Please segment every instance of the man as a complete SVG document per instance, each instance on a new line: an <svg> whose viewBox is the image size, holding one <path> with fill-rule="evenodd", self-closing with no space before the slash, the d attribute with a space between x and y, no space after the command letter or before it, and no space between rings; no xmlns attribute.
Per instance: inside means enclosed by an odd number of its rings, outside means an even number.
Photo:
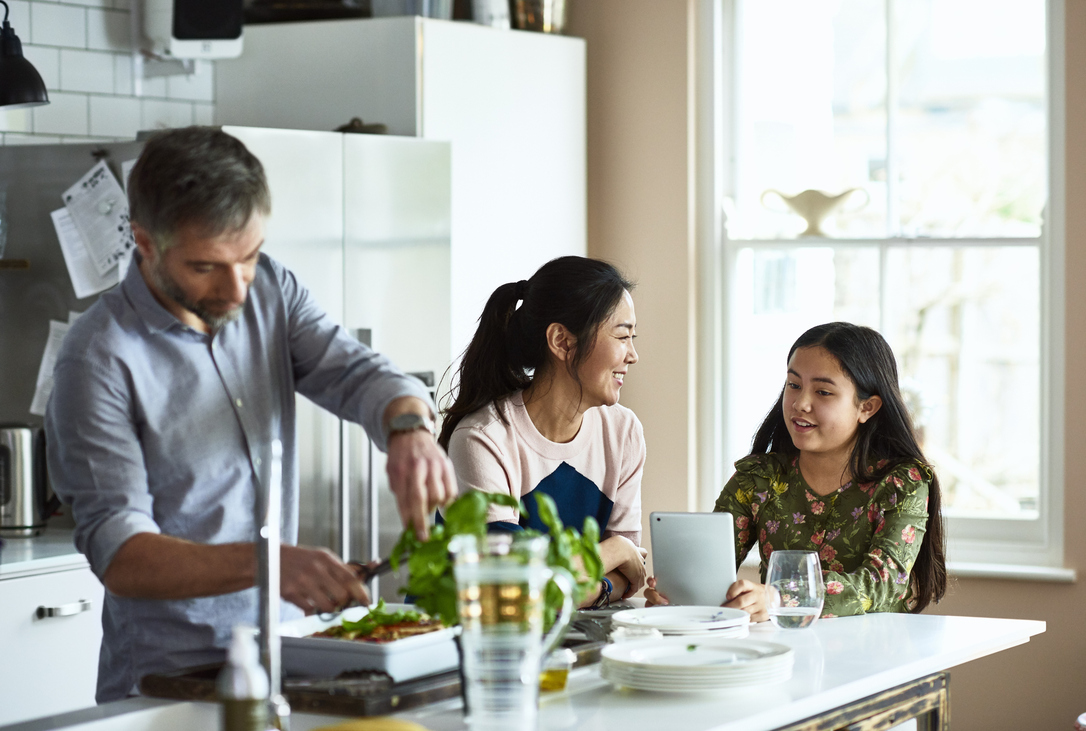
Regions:
<svg viewBox="0 0 1086 731"><path fill-rule="evenodd" d="M344 418L360 423L388 455L388 473L402 519L425 535L428 512L456 495L451 466L432 437L432 407L426 389L333 324L289 271L260 252L271 201L261 163L236 139L216 129L192 127L160 133L148 141L129 178L130 217L138 253L122 285L101 297L70 329L55 369L55 383L46 418L51 476L58 494L74 508L76 544L106 588L97 699L101 703L130 695L143 675L222 659L234 624L256 622L254 506L270 472L272 439L283 441L282 597L306 612L327 611L369 598L355 573L328 550L295 546L298 521L298 478L295 438L295 391ZM284 616L297 616L297 610L285 606Z"/></svg>

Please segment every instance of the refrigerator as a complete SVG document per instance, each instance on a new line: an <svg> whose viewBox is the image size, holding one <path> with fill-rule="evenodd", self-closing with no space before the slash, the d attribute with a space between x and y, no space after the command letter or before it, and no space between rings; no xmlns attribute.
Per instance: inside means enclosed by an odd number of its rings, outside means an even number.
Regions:
<svg viewBox="0 0 1086 731"><path fill-rule="evenodd" d="M224 126L224 130L242 140L264 165L272 197L272 212L267 222L264 251L291 269L337 322L400 366L433 384L443 378L452 360L450 305L451 155L449 143L402 137ZM0 422L43 423L29 411L51 320L67 321L70 312L84 312L97 297L76 299L49 213L62 206L60 194L103 158L120 180L121 163L138 157L140 142L0 148L0 241L7 239L0 267ZM341 420L298 395L297 418L301 491L299 543L327 547L347 559L366 561L387 555L402 528L384 471L385 461L359 426ZM394 601L400 581L395 576L376 587L378 594ZM49 525L71 526L63 515Z"/></svg>

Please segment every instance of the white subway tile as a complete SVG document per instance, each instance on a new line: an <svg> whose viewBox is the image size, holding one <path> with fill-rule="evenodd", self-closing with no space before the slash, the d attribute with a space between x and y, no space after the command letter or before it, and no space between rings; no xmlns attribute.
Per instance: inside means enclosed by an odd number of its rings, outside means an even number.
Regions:
<svg viewBox="0 0 1086 731"><path fill-rule="evenodd" d="M87 95L58 92L50 94L50 104L32 108L33 128L34 133L69 135L88 135L88 102Z"/></svg>
<svg viewBox="0 0 1086 731"><path fill-rule="evenodd" d="M180 74L167 77L167 94L169 98L179 100L204 101L209 102L214 100L213 66L209 61L197 60L194 65L194 73L189 75Z"/></svg>
<svg viewBox="0 0 1086 731"><path fill-rule="evenodd" d="M0 109L0 130L7 132L26 132L28 133L32 131L32 109L29 108L11 110L9 109Z"/></svg>
<svg viewBox="0 0 1086 731"><path fill-rule="evenodd" d="M144 77L142 80L142 96L150 98L159 98L163 99L167 98L167 79L163 76L155 76L151 77Z"/></svg>
<svg viewBox="0 0 1086 731"><path fill-rule="evenodd" d="M130 96L134 94L133 79L133 59L131 54L115 54L113 58L114 62L114 92L117 94Z"/></svg>
<svg viewBox="0 0 1086 731"><path fill-rule="evenodd" d="M42 2L33 2L31 6L31 41L35 44L67 47L72 48L86 48L87 9L79 7Z"/></svg>
<svg viewBox="0 0 1086 731"><path fill-rule="evenodd" d="M61 142L61 138L56 136L38 135L26 135L7 133L4 136L4 145L28 145L51 144L56 144Z"/></svg>
<svg viewBox="0 0 1086 731"><path fill-rule="evenodd" d="M189 126L193 123L193 107L192 103L148 99L142 99L141 129L148 130Z"/></svg>
<svg viewBox="0 0 1086 731"><path fill-rule="evenodd" d="M41 76L48 90L60 90L60 53L59 49L41 46L23 45L24 57L34 66Z"/></svg>
<svg viewBox="0 0 1086 731"><path fill-rule="evenodd" d="M96 135L134 139L137 133L141 128L141 103L139 99L128 97L115 97L94 96L90 97L90 135Z"/></svg>
<svg viewBox="0 0 1086 731"><path fill-rule="evenodd" d="M87 9L87 48L97 50L120 51L128 52L132 50L130 18L130 13L116 10Z"/></svg>
<svg viewBox="0 0 1086 731"><path fill-rule="evenodd" d="M8 18L10 26L24 45L30 41L31 35L30 12L30 3L25 0L6 0L9 6L10 10Z"/></svg>
<svg viewBox="0 0 1086 731"><path fill-rule="evenodd" d="M214 124L214 104L207 104L196 103L193 105L194 117L193 123L199 125L210 126Z"/></svg>
<svg viewBox="0 0 1086 731"><path fill-rule="evenodd" d="M103 52L60 49L60 73L61 89L65 91L74 91L108 93L114 93L114 54Z"/></svg>

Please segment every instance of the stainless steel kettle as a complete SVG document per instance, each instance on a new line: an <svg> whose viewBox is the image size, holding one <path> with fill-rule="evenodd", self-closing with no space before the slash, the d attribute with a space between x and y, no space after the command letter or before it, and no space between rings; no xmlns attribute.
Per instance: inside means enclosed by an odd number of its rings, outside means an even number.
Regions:
<svg viewBox="0 0 1086 731"><path fill-rule="evenodd" d="M46 470L44 430L26 425L0 425L0 535L29 537L40 534L44 528L46 520L61 504L54 494L50 497Z"/></svg>

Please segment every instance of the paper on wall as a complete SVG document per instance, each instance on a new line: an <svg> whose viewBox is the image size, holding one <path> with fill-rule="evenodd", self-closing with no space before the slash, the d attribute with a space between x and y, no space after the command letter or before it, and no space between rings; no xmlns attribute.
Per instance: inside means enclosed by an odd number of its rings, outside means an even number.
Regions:
<svg viewBox="0 0 1086 731"><path fill-rule="evenodd" d="M44 416L46 406L54 384L53 374L60 348L69 328L69 324L51 319L49 334L39 369L34 397L29 410L32 415Z"/></svg>
<svg viewBox="0 0 1086 731"><path fill-rule="evenodd" d="M115 285L119 280L119 263L115 265L103 275L99 273L92 260L86 245L67 208L62 208L51 212L51 215L71 281L77 298L81 299L105 290Z"/></svg>
<svg viewBox="0 0 1086 731"><path fill-rule="evenodd" d="M128 188L128 182L131 171L138 159L127 160L121 163L122 182L123 187L126 193Z"/></svg>
<svg viewBox="0 0 1086 731"><path fill-rule="evenodd" d="M135 246L130 226L127 199L119 184L104 161L99 161L92 169L62 195L62 199L83 239L98 274L104 276L124 257L128 255Z"/></svg>

